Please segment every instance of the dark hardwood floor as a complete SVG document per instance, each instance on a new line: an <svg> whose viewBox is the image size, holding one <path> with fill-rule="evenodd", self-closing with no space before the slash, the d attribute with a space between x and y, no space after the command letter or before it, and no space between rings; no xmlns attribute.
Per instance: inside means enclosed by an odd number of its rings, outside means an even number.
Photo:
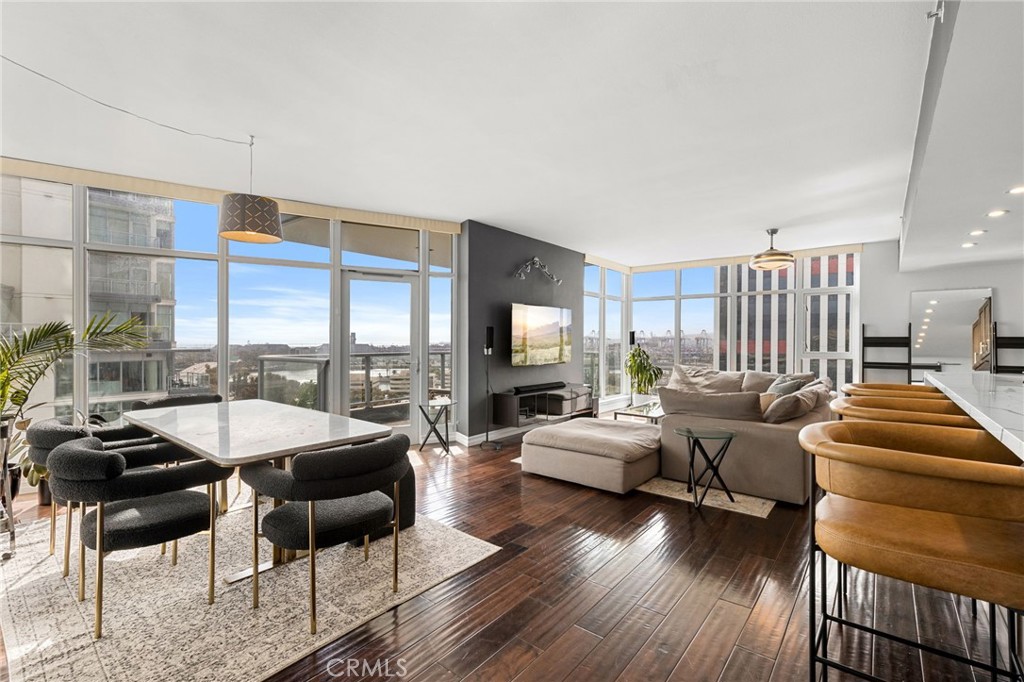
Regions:
<svg viewBox="0 0 1024 682"><path fill-rule="evenodd" d="M766 520L635 492L621 496L525 474L511 460L519 455L519 445L511 442L498 452L456 448L456 456L444 458L424 452L417 470L418 512L502 547L500 553L369 622L270 678L276 682L340 679L442 681L558 680L655 682L666 680L786 681L807 679L806 507L778 504ZM986 656L989 624L984 607L972 618L968 600L852 570L847 608L854 618L941 646ZM832 631L830 652L890 680L973 680L972 669L876 640L858 631ZM40 513L28 503L21 513L29 519Z"/></svg>
<svg viewBox="0 0 1024 682"><path fill-rule="evenodd" d="M270 679L276 682L328 680L353 659L366 674L344 675L342 679L382 680L400 670L408 681L574 680L655 682L665 680L787 681L807 679L806 507L778 504L766 520L634 492L621 496L522 473L511 460L519 455L519 444L508 444L499 452L461 449L451 459L425 454L417 471L420 513L503 547L499 553L355 630ZM925 641L985 655L989 623L983 609L972 619L968 600L852 570L847 605L853 615ZM830 651L892 680L974 680L973 669L889 645L856 631L832 632Z"/></svg>

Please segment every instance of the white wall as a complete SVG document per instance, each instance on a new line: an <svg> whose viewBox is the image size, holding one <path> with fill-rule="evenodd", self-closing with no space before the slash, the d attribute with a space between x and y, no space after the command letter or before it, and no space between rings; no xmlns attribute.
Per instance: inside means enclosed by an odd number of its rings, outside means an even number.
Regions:
<svg viewBox="0 0 1024 682"><path fill-rule="evenodd" d="M864 244L860 267L861 277L860 301L862 322L869 336L906 336L910 312L910 295L912 291L989 287L993 288L993 316L1001 336L1024 336L1024 254L1018 260L969 265L953 265L924 270L898 272L898 246L896 241ZM905 373L869 370L867 379L873 381L905 381ZM868 349L869 360L900 360L885 349ZM1003 364L1023 364L1018 351L1008 351L999 356Z"/></svg>

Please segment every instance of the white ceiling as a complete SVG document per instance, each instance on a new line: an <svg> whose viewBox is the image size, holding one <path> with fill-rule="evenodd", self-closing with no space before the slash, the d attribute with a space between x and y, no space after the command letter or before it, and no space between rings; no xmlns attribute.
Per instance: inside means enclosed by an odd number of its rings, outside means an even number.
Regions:
<svg viewBox="0 0 1024 682"><path fill-rule="evenodd" d="M1008 195L1009 188L1024 185L1024 3L1018 2L964 2L959 5L930 133L926 143L916 194L912 199L900 263L901 271L952 264L1014 259L1024 260L1024 194ZM996 220L985 216L992 209L1008 209L1010 213ZM974 238L967 233L978 228L988 232ZM960 244L971 242L978 245L965 250Z"/></svg>
<svg viewBox="0 0 1024 682"><path fill-rule="evenodd" d="M911 160L930 34L925 14L933 3L440 4L214 3L120 4L4 4L2 8L2 53L111 104L179 127L240 139L256 135L256 191L289 199L453 220L471 218L630 265L743 254L766 247L765 228L780 227L777 246L792 249L897 238ZM104 108L3 63L2 150L3 155L222 189L244 189L248 181L246 148L180 135Z"/></svg>

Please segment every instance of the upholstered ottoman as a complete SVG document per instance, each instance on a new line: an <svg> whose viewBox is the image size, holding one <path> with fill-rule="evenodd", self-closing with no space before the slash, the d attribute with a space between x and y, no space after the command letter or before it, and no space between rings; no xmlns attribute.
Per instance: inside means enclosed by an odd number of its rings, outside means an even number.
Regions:
<svg viewBox="0 0 1024 682"><path fill-rule="evenodd" d="M618 493L624 493L656 476L659 470L660 427L654 425L589 418L581 418L532 430L524 436L522 450L522 471L546 476Z"/></svg>

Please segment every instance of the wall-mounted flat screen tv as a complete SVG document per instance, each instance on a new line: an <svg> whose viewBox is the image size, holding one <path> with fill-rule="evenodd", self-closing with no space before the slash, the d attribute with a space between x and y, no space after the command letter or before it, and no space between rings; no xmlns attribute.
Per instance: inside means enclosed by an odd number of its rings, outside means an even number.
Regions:
<svg viewBox="0 0 1024 682"><path fill-rule="evenodd" d="M527 366L565 363L571 360L572 337L571 309L520 304L512 304L512 366Z"/></svg>

